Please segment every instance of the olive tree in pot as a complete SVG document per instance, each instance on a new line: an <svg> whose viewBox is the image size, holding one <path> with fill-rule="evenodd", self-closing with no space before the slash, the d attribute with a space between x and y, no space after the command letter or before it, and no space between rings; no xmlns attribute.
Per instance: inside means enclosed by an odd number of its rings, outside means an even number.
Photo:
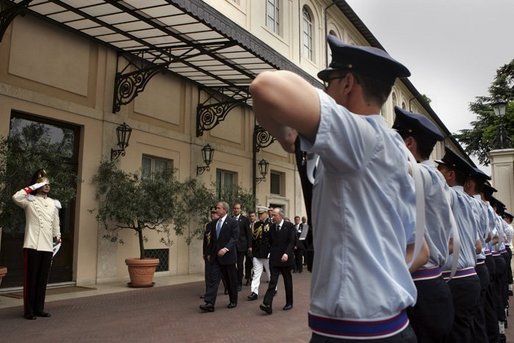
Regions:
<svg viewBox="0 0 514 343"><path fill-rule="evenodd" d="M191 227L195 226L202 227L208 219L207 214L214 201L214 194L196 180L179 181L172 170L164 170L143 178L137 173L124 172L114 162L104 161L100 165L96 174L93 178L99 203L96 218L105 227L106 233L103 237L113 242L123 243L118 236L118 231L126 229L132 230L137 234L139 246L139 258L128 258L124 261L128 264L131 281L129 287L151 287L153 283L153 275L160 260L146 258L144 244L146 240L144 233L148 230L154 231L160 235L160 240L164 245L169 246L173 244L171 238L172 230L178 236L187 233L186 242L190 243L192 238L201 236L202 231Z"/></svg>

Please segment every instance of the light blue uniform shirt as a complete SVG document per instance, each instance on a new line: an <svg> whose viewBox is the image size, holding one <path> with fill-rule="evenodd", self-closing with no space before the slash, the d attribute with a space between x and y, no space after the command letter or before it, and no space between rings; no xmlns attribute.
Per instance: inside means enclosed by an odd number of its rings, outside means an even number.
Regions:
<svg viewBox="0 0 514 343"><path fill-rule="evenodd" d="M443 175L437 170L434 162L427 160L419 163L424 182L426 227L425 238L430 250L430 254L429 259L423 268L427 268L442 267L448 257L449 253L448 243L453 230L452 221L453 214L450 205L450 189L446 182Z"/></svg>
<svg viewBox="0 0 514 343"><path fill-rule="evenodd" d="M451 186L452 193L451 204L454 217L458 226L458 230L460 241L460 249L457 267L458 270L470 267L474 267L476 264L476 251L475 245L478 235L475 218L470 196L465 193L462 186ZM447 271L451 270L452 266L452 255L450 255L443 269Z"/></svg>
<svg viewBox="0 0 514 343"><path fill-rule="evenodd" d="M477 226L479 238L482 244L482 249L481 253L477 254L477 259L485 259L485 252L486 244L485 240L491 229L487 212L487 207L485 203L481 199L480 195L475 195L471 198L472 200L472 204L475 206L476 210L475 210L477 217L476 216L477 221L478 227Z"/></svg>
<svg viewBox="0 0 514 343"><path fill-rule="evenodd" d="M403 141L397 133L388 127L380 115L362 116L356 115L336 103L330 96L319 90L321 117L314 145L302 137L302 150L320 155L320 160L316 171L313 194L314 259L311 286L311 303L310 312L315 315L345 320L361 319L366 320L377 320L395 315L415 303L417 293L405 261L406 242L414 242L415 216L415 195L413 179L408 175L408 158Z"/></svg>

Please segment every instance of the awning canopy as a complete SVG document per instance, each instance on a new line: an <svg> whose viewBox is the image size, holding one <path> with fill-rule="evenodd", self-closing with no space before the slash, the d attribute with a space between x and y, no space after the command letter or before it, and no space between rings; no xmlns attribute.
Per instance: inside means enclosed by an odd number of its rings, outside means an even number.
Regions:
<svg viewBox="0 0 514 343"><path fill-rule="evenodd" d="M109 45L130 61L131 65L144 73L145 78L153 76L151 70L168 70L235 101L251 105L251 98L248 92L248 86L258 73L267 70L285 69L298 73L315 85L320 87L320 82L204 2L199 0L53 0L16 0L11 2L21 5L28 4L29 11L45 19L64 26L101 43ZM134 98L123 99L128 87L125 83L125 88L116 90L122 98L115 101L114 112L119 111L119 105L129 102ZM133 68L121 68L120 74L133 72Z"/></svg>

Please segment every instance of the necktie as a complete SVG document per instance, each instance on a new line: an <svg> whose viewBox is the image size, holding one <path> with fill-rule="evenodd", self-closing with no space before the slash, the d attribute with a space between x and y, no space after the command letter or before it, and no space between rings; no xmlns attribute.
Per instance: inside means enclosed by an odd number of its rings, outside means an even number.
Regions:
<svg viewBox="0 0 514 343"><path fill-rule="evenodd" d="M277 225L277 231L280 231L281 227L280 225Z"/></svg>
<svg viewBox="0 0 514 343"><path fill-rule="evenodd" d="M218 221L216 225L216 237L219 238L219 234L221 229L221 225L222 223L221 219L219 220Z"/></svg>

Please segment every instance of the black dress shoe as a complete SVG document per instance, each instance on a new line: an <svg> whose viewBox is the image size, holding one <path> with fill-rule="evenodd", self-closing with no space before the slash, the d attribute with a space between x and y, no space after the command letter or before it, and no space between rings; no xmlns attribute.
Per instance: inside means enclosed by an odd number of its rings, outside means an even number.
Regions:
<svg viewBox="0 0 514 343"><path fill-rule="evenodd" d="M207 312L214 312L215 309L213 304L207 303L203 304L202 304L199 306L202 311Z"/></svg>
<svg viewBox="0 0 514 343"><path fill-rule="evenodd" d="M256 293L252 292L247 298L249 301L253 301L258 299L258 295Z"/></svg>
<svg viewBox="0 0 514 343"><path fill-rule="evenodd" d="M204 299L205 296L204 295L200 295L200 299Z"/></svg>
<svg viewBox="0 0 514 343"><path fill-rule="evenodd" d="M34 315L26 314L24 316L25 319L30 320L35 320L38 318Z"/></svg>
<svg viewBox="0 0 514 343"><path fill-rule="evenodd" d="M227 306L227 308L231 309L237 307L237 303L234 303L230 302Z"/></svg>
<svg viewBox="0 0 514 343"><path fill-rule="evenodd" d="M284 311L290 310L294 307L292 305L288 304L286 304L283 308Z"/></svg>
<svg viewBox="0 0 514 343"><path fill-rule="evenodd" d="M51 314L47 312L42 311L40 312L36 312L36 316L39 317L51 317Z"/></svg>
<svg viewBox="0 0 514 343"><path fill-rule="evenodd" d="M270 305L262 304L260 305L260 309L268 314L272 314L272 307Z"/></svg>
<svg viewBox="0 0 514 343"><path fill-rule="evenodd" d="M242 289L242 287L240 284L237 288L237 290L239 293Z"/></svg>

